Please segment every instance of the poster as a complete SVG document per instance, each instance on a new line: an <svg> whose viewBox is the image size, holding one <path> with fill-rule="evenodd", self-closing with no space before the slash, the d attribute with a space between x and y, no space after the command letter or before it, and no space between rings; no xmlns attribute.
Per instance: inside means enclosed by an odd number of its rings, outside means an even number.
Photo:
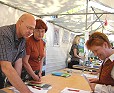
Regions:
<svg viewBox="0 0 114 93"><path fill-rule="evenodd" d="M59 28L55 27L54 28L54 39L53 44L54 46L59 45Z"/></svg>

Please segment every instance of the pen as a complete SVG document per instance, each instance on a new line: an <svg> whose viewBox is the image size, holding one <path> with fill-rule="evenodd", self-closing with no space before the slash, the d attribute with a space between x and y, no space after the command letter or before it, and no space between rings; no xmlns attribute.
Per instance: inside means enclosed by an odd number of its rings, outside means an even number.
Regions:
<svg viewBox="0 0 114 93"><path fill-rule="evenodd" d="M81 90L72 89L68 89L68 91L72 91L79 92Z"/></svg>
<svg viewBox="0 0 114 93"><path fill-rule="evenodd" d="M41 90L41 88L34 86L31 87L39 90Z"/></svg>

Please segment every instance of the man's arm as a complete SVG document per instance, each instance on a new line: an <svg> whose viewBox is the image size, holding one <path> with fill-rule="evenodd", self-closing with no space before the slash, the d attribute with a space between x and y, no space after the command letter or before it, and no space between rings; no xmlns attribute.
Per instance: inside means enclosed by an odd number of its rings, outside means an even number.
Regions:
<svg viewBox="0 0 114 93"><path fill-rule="evenodd" d="M4 61L0 61L1 65L1 68L3 72L6 76L12 85L19 91L21 92L19 93L32 93L23 82L16 71L13 67L11 63L12 62Z"/></svg>
<svg viewBox="0 0 114 93"><path fill-rule="evenodd" d="M114 65L111 72L111 76L114 80Z"/></svg>
<svg viewBox="0 0 114 93"><path fill-rule="evenodd" d="M96 84L95 89L95 91L93 92L98 93L114 93L114 86L108 85Z"/></svg>
<svg viewBox="0 0 114 93"><path fill-rule="evenodd" d="M21 78L22 66L22 58L20 58L15 62L14 67L15 69Z"/></svg>
<svg viewBox="0 0 114 93"><path fill-rule="evenodd" d="M108 85L96 84L95 88L95 92L98 93L96 92L103 93L114 93L114 86ZM114 66L111 72L111 76L114 80Z"/></svg>

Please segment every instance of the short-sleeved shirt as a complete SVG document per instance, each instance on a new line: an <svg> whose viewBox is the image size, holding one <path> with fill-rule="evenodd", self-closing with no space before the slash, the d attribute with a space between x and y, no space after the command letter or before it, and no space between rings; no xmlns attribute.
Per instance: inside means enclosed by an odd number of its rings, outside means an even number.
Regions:
<svg viewBox="0 0 114 93"><path fill-rule="evenodd" d="M33 35L29 37L26 41L26 54L29 55L30 55L29 60L28 61L34 71L36 70L40 70L41 62L41 60L44 56L45 43L42 39L38 40L35 40ZM40 61L38 60L38 56L40 56Z"/></svg>
<svg viewBox="0 0 114 93"><path fill-rule="evenodd" d="M14 25L11 25L0 27L0 61L5 61L14 62L18 59L23 57L23 55L24 57L26 53L25 50L25 39L23 38L18 39L17 35L16 34L16 24L12 24Z"/></svg>

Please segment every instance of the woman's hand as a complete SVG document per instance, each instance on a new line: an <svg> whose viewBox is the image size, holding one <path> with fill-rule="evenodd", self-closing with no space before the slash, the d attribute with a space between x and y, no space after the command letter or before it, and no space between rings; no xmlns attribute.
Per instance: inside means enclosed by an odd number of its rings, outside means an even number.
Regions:
<svg viewBox="0 0 114 93"><path fill-rule="evenodd" d="M39 80L37 80L41 82L42 72L39 72L38 74Z"/></svg>
<svg viewBox="0 0 114 93"><path fill-rule="evenodd" d="M36 75L32 78L36 81L39 81L39 77L40 76Z"/></svg>
<svg viewBox="0 0 114 93"><path fill-rule="evenodd" d="M85 60L85 56L80 56L80 59Z"/></svg>

